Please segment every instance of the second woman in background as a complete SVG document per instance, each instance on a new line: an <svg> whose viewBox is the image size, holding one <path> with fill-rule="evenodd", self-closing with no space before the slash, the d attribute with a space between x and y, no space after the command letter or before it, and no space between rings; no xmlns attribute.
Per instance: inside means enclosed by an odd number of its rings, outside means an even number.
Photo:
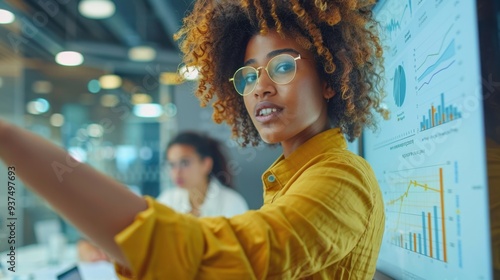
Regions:
<svg viewBox="0 0 500 280"><path fill-rule="evenodd" d="M233 179L220 143L214 139L196 132L183 132L172 138L167 147L166 158L169 169L169 176L176 187L164 191L156 198L159 202L171 207L179 212L192 214L196 216L223 216L230 217L248 211L248 206L244 198L232 188Z"/></svg>
<svg viewBox="0 0 500 280"><path fill-rule="evenodd" d="M197 217L218 216L230 217L248 211L247 201L237 192L233 188L233 175L229 169L227 159L219 141L196 132L187 131L178 134L168 143L165 155L169 170L168 175L176 187L167 189L161 192L157 199L161 203L166 205L181 213L189 213ZM86 240L81 239L77 246L80 260L86 262L109 261L109 257L96 246Z"/></svg>

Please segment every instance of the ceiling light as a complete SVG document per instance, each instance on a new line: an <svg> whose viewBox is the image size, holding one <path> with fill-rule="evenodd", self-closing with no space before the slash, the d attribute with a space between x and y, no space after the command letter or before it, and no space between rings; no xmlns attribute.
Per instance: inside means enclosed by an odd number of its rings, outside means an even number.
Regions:
<svg viewBox="0 0 500 280"><path fill-rule="evenodd" d="M7 10L1 9L0 10L0 24L9 24L15 21L15 15L11 12Z"/></svg>
<svg viewBox="0 0 500 280"><path fill-rule="evenodd" d="M46 99L40 98L38 98L34 100L27 103L27 108L26 106L27 111L31 114L37 115L42 114L46 112L50 109L50 105L48 101Z"/></svg>
<svg viewBox="0 0 500 280"><path fill-rule="evenodd" d="M167 85L178 85L183 83L184 81L182 77L176 72L163 72L162 74L161 72L160 79L161 83Z"/></svg>
<svg viewBox="0 0 500 280"><path fill-rule="evenodd" d="M133 111L134 114L139 117L149 118L156 117L160 117L163 112L161 105L152 103L148 103L150 104L139 104L134 106Z"/></svg>
<svg viewBox="0 0 500 280"><path fill-rule="evenodd" d="M179 68L179 72L180 76L186 80L194 80L198 79L199 73L199 71L197 67L193 66L186 66L184 65Z"/></svg>
<svg viewBox="0 0 500 280"><path fill-rule="evenodd" d="M40 81L35 81L32 86L32 89L34 93L43 94L47 94L51 92L53 88L52 85L52 83L48 81L38 80Z"/></svg>
<svg viewBox="0 0 500 280"><path fill-rule="evenodd" d="M90 137L98 138L103 136L104 130L104 129L101 125L97 124L91 124L87 126L87 132Z"/></svg>
<svg viewBox="0 0 500 280"><path fill-rule="evenodd" d="M94 94L99 92L101 88L100 82L98 80L94 79L93 79L89 81L87 87L89 92Z"/></svg>
<svg viewBox="0 0 500 280"><path fill-rule="evenodd" d="M78 9L80 14L88 18L95 19L102 19L110 17L114 14L116 9L115 5L112 1L108 0L83 0L79 2Z"/></svg>
<svg viewBox="0 0 500 280"><path fill-rule="evenodd" d="M131 98L131 103L134 104L142 104L151 103L152 101L152 99L150 95L143 93L135 93L137 94L133 94Z"/></svg>
<svg viewBox="0 0 500 280"><path fill-rule="evenodd" d="M50 118L50 122L52 126L57 127L61 127L64 123L65 120L63 115L58 113L54 113Z"/></svg>
<svg viewBox="0 0 500 280"><path fill-rule="evenodd" d="M65 66L77 66L83 63L84 59L82 54L78 52L72 51L64 51L60 52L56 55L55 60L58 64Z"/></svg>
<svg viewBox="0 0 500 280"><path fill-rule="evenodd" d="M128 53L129 60L130 59L134 61L138 61L145 62L154 60L156 56L156 51L154 48L147 46L138 46L131 48Z"/></svg>
<svg viewBox="0 0 500 280"><path fill-rule="evenodd" d="M115 107L119 102L119 101L118 97L112 94L106 94L101 97L100 102L103 107Z"/></svg>
<svg viewBox="0 0 500 280"><path fill-rule="evenodd" d="M99 78L99 81L101 88L106 89L114 89L119 88L122 84L122 80L120 76L111 74L107 74L109 75L104 75Z"/></svg>

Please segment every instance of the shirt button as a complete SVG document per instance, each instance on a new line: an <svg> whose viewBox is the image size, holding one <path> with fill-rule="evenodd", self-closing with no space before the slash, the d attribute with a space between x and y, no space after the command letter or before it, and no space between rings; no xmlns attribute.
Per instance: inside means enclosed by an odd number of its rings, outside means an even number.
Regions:
<svg viewBox="0 0 500 280"><path fill-rule="evenodd" d="M275 176L273 175L269 175L267 179L269 182L273 183L275 180Z"/></svg>

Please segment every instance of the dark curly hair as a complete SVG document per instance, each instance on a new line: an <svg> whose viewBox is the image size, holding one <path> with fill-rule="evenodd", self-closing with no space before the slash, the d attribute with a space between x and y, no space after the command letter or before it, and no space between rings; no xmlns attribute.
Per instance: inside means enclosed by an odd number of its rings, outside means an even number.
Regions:
<svg viewBox="0 0 500 280"><path fill-rule="evenodd" d="M195 66L199 68L201 76L196 93L202 106L206 106L215 95L213 119L216 123L227 122L232 128L233 135L243 147L249 144L257 145L261 140L244 105L243 100L228 80L238 68L242 66L247 44L251 37L257 34L266 34L271 28L281 34L293 35L296 41L314 54L320 75L336 93L328 105L328 113L331 124L340 128L351 142L360 135L364 126L375 126L372 109L386 115L380 104L382 97L381 77L378 72L383 71L382 63L382 49L376 31L376 23L372 18L371 8L374 1L338 0L334 1L318 0L200 0L194 5L192 13L185 17L183 26L174 37L180 41L180 48L184 55L184 63L188 66Z"/></svg>
<svg viewBox="0 0 500 280"><path fill-rule="evenodd" d="M223 149L223 145L217 140L207 135L192 131L185 131L178 134L172 139L168 143L165 155L167 155L168 151L172 146L177 144L186 145L194 148L197 154L202 158L208 157L212 159L213 163L212 169L209 175L217 178L223 185L234 189L233 179L233 175L229 168L228 162L225 150Z"/></svg>

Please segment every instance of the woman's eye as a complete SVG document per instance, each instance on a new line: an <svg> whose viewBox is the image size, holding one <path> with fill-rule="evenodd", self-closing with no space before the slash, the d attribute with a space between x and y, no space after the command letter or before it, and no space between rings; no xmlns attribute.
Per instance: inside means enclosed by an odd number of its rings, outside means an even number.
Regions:
<svg viewBox="0 0 500 280"><path fill-rule="evenodd" d="M254 73L250 74L245 75L244 79L245 79L246 84L250 84L255 82L257 78L257 75Z"/></svg>
<svg viewBox="0 0 500 280"><path fill-rule="evenodd" d="M277 64L275 68L274 67L274 72L277 73L286 73L294 70L294 64L289 62L284 62Z"/></svg>
<svg viewBox="0 0 500 280"><path fill-rule="evenodd" d="M179 164L179 165L181 168L188 167L190 163L189 160L181 160Z"/></svg>

